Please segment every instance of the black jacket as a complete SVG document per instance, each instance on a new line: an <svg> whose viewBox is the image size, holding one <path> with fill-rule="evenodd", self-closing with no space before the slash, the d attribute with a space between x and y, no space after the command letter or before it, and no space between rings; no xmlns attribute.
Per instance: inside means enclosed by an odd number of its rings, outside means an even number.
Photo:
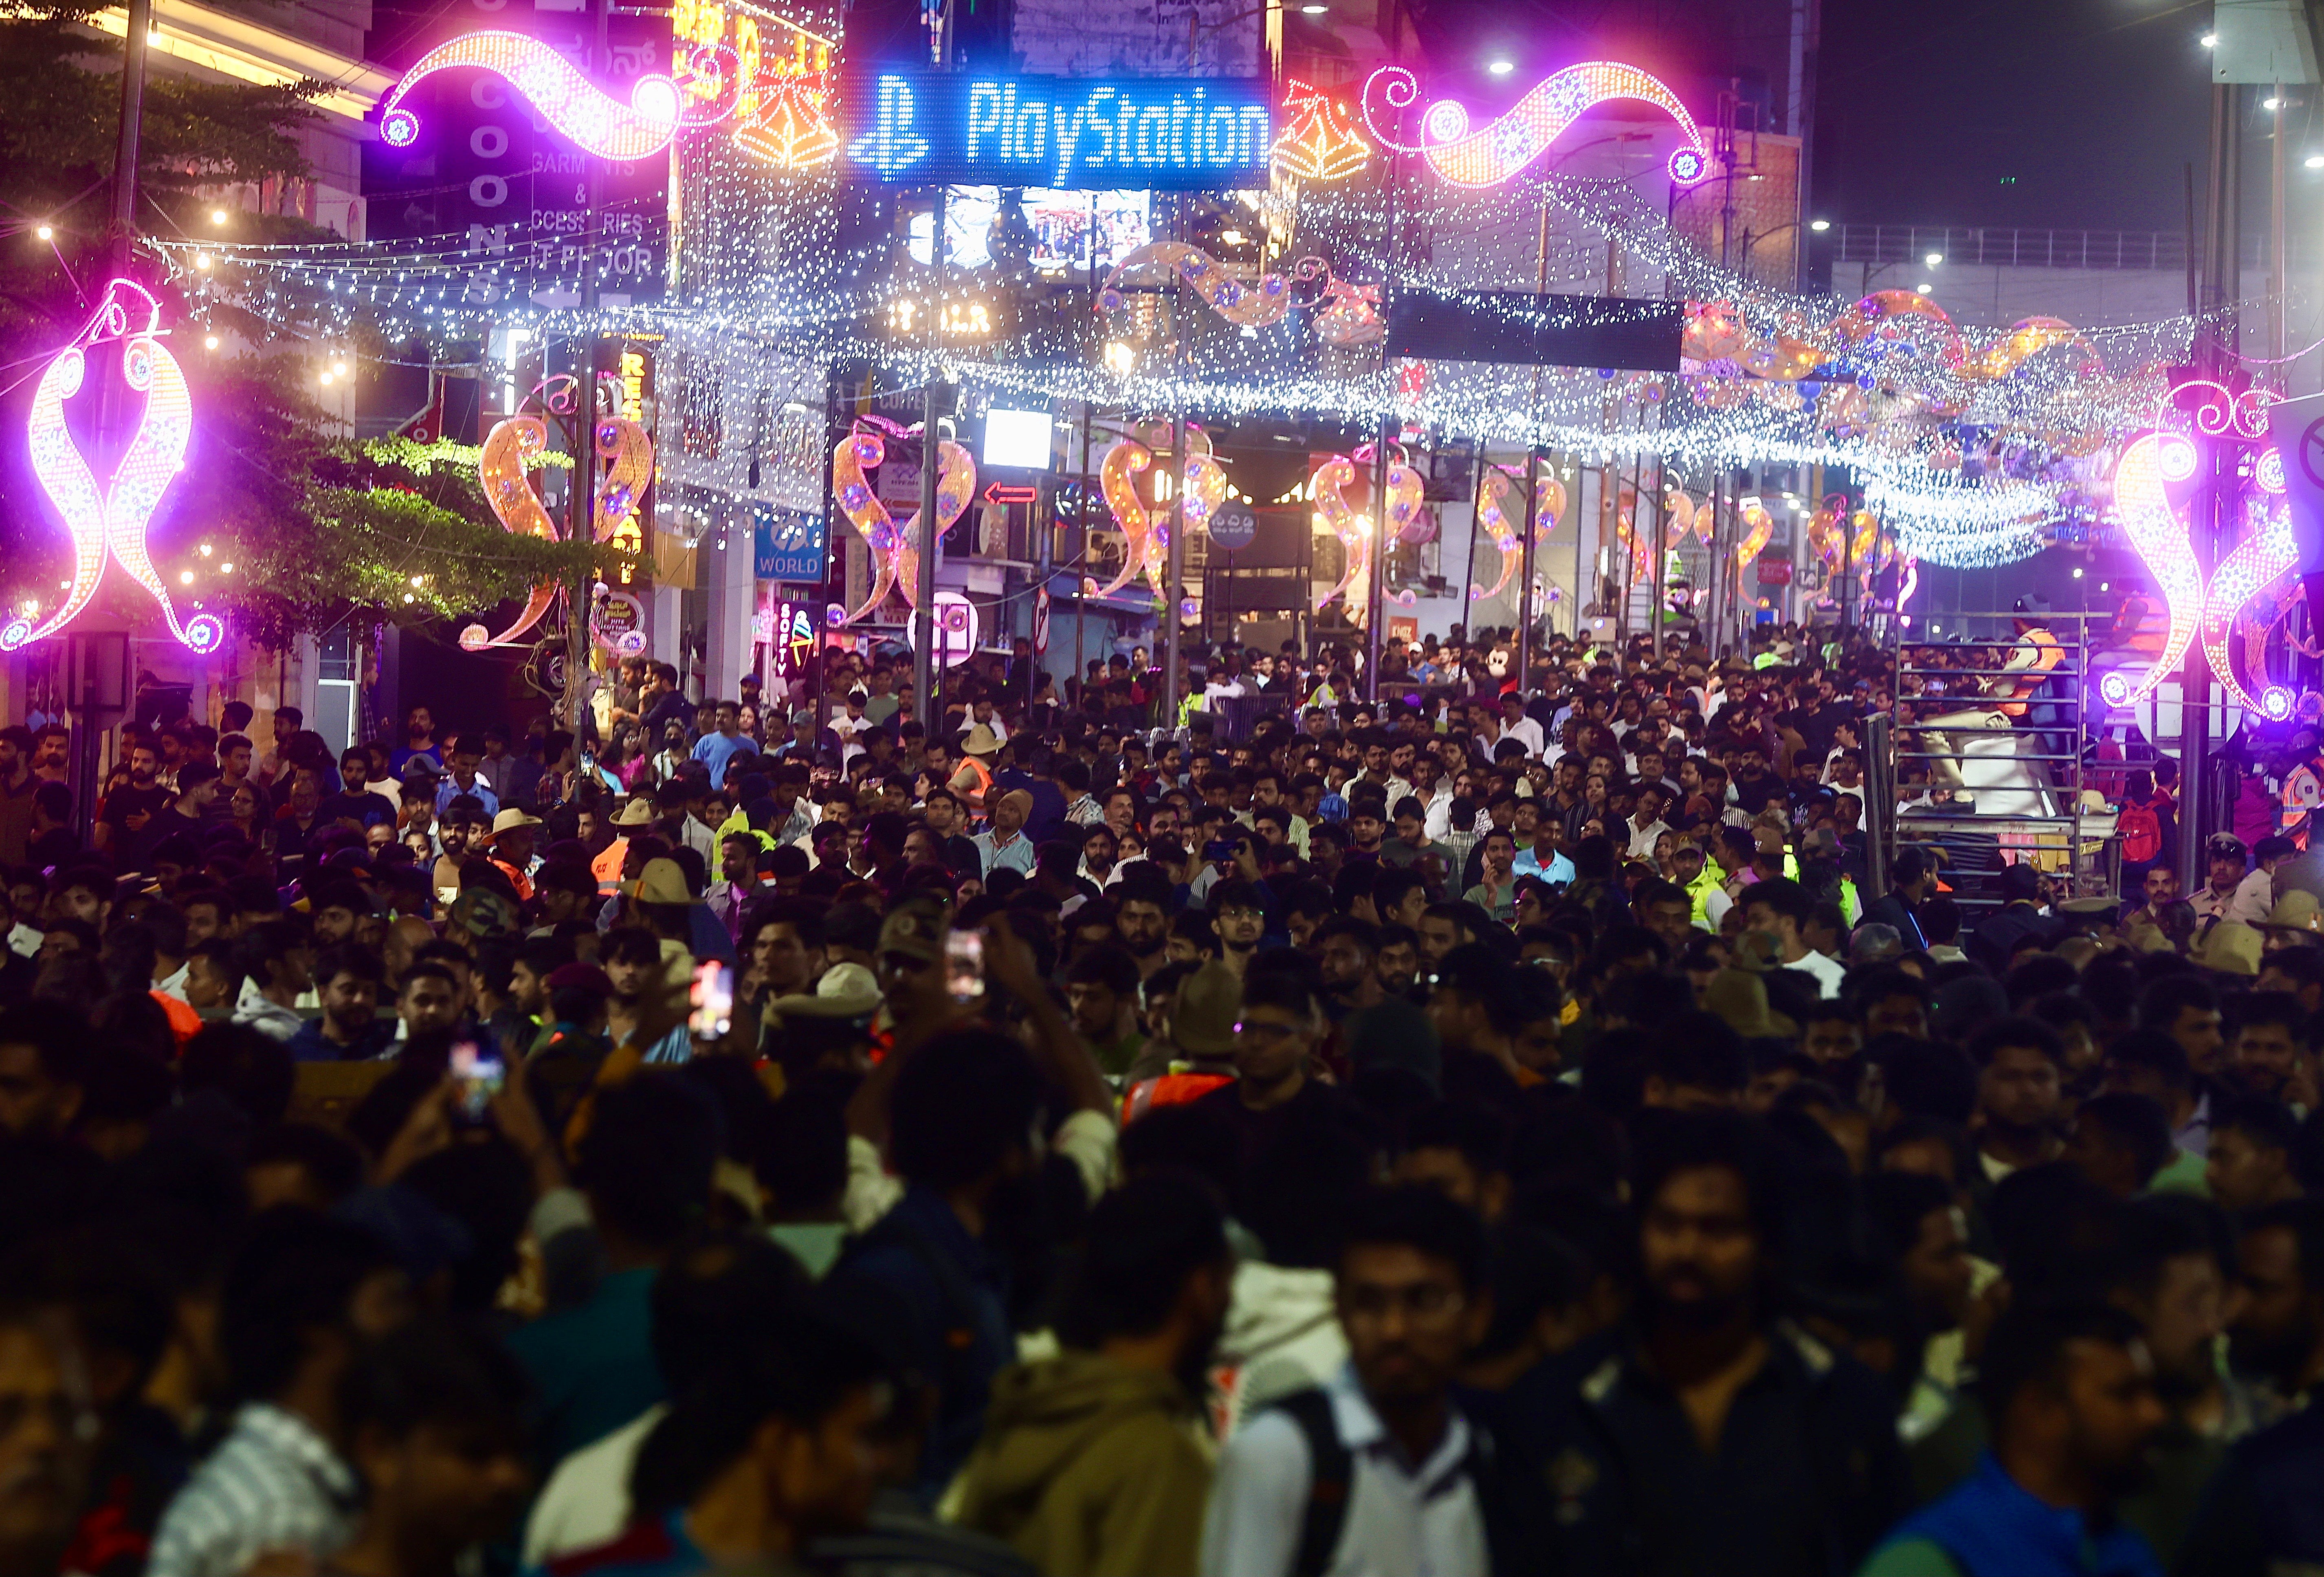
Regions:
<svg viewBox="0 0 2324 1577"><path fill-rule="evenodd" d="M1784 1322L1767 1328L1768 1360L1732 1400L1717 1452L1704 1454L1678 1397L1643 1364L1633 1331L1607 1332L1558 1360L1553 1383L1507 1405L1531 1416L1506 1420L1545 1495L1558 1571L1579 1577L1848 1577L1913 1501L1909 1474L1895 1429L1894 1399L1874 1373Z"/></svg>

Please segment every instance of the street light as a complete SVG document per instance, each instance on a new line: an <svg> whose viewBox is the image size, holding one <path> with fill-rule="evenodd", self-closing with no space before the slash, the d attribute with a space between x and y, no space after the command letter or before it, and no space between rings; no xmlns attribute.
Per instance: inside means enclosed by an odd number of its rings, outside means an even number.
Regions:
<svg viewBox="0 0 2324 1577"><path fill-rule="evenodd" d="M1488 64L1487 69L1489 74L1498 77L1503 77L1511 74L1515 69L1514 62L1505 59L1496 59Z"/></svg>
<svg viewBox="0 0 2324 1577"><path fill-rule="evenodd" d="M1926 266L1932 269L1940 265L1943 261L1943 254L1936 252L1932 252L1924 255L1924 263Z"/></svg>
<svg viewBox="0 0 2324 1577"><path fill-rule="evenodd" d="M2212 32L2207 32L2200 36L2200 42L2202 47L2209 49L2216 48L2217 42L2217 33Z"/></svg>
<svg viewBox="0 0 2324 1577"><path fill-rule="evenodd" d="M1819 218L1809 222L1811 230L1819 233L1827 232L1831 227L1831 220Z"/></svg>

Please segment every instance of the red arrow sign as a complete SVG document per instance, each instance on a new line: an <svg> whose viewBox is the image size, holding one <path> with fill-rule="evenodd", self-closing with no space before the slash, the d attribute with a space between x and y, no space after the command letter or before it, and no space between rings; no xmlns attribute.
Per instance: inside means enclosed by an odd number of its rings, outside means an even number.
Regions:
<svg viewBox="0 0 2324 1577"><path fill-rule="evenodd" d="M988 485L983 495L988 502L1000 504L1033 503L1038 497L1038 488L1032 485L1005 484L995 483Z"/></svg>

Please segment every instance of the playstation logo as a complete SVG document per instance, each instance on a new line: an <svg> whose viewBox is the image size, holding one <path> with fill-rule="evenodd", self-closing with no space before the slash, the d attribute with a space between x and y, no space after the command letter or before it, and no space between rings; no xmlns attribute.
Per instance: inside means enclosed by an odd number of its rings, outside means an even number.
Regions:
<svg viewBox="0 0 2324 1577"><path fill-rule="evenodd" d="M917 106L911 86L899 76L883 75L878 78L876 96L877 121L872 128L850 142L848 152L854 161L872 166L882 175L891 177L921 161L929 152L930 143L912 128Z"/></svg>

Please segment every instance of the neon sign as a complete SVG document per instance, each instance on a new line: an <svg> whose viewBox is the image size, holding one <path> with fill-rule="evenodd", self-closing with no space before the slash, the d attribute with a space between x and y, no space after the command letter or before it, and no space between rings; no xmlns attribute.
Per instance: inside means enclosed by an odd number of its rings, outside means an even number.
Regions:
<svg viewBox="0 0 2324 1577"><path fill-rule="evenodd" d="M951 75L894 69L850 76L842 97L842 139L847 159L869 180L897 185L982 184L1064 189L1221 189L1267 186L1276 142L1271 96L1266 80L1139 78L1102 81L1047 78Z"/></svg>
<svg viewBox="0 0 2324 1577"><path fill-rule="evenodd" d="M473 67L501 76L535 107L558 132L591 155L622 162L649 158L668 149L683 120L680 86L670 77L652 73L637 78L626 106L599 88L551 46L524 34L493 31L463 35L430 51L401 79L384 100L380 134L396 148L412 146L420 134L420 118L401 102L425 78L447 69Z"/></svg>
<svg viewBox="0 0 2324 1577"><path fill-rule="evenodd" d="M134 281L117 278L108 284L96 313L77 337L51 361L34 392L28 425L32 469L73 540L76 561L66 600L37 627L22 616L0 628L0 650L14 650L60 632L89 605L112 559L154 596L176 639L198 654L215 651L224 643L224 624L215 616L201 613L182 623L149 553L145 532L152 517L184 461L191 429L191 401L180 366L158 339L159 309L152 296ZM62 402L83 387L88 348L121 341L123 378L132 391L145 394L145 405L129 445L101 489L66 424Z"/></svg>
<svg viewBox="0 0 2324 1577"><path fill-rule="evenodd" d="M1398 142L1394 111L1415 102L1419 89L1413 73L1399 67L1382 67L1367 80L1363 99L1364 115L1377 142L1397 152L1421 154L1447 182L1475 189L1503 183L1533 163L1587 110L1611 100L1630 98L1666 110L1685 134L1688 142L1671 154L1666 166L1673 180L1682 186L1694 186L1710 172L1710 151L1693 117L1668 88L1642 69L1613 62L1591 62L1565 68L1539 82L1504 115L1471 132L1466 107L1450 98L1432 104L1422 116L1422 143Z"/></svg>

